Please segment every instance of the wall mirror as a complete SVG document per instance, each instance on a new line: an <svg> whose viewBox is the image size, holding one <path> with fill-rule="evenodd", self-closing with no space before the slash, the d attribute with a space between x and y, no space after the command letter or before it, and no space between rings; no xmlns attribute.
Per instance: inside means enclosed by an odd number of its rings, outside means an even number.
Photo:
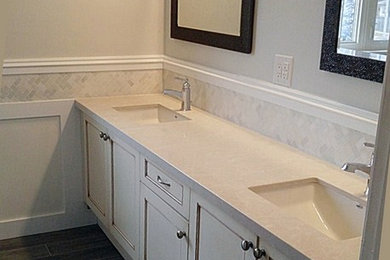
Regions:
<svg viewBox="0 0 390 260"><path fill-rule="evenodd" d="M211 0L171 0L171 37L177 39L183 40L245 53L251 53L252 48L253 28L254 12L255 0Z"/></svg>
<svg viewBox="0 0 390 260"><path fill-rule="evenodd" d="M390 0L326 0L326 6L324 28L321 57L320 69L377 82L383 82L383 77L389 36L390 22Z"/></svg>

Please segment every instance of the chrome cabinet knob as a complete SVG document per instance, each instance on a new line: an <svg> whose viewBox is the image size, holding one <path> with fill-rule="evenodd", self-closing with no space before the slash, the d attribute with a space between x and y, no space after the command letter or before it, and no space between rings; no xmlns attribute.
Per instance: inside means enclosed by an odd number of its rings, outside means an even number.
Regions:
<svg viewBox="0 0 390 260"><path fill-rule="evenodd" d="M251 241L243 240L242 240L241 244L241 248L245 251L250 250L248 249L253 248L253 243Z"/></svg>
<svg viewBox="0 0 390 260"><path fill-rule="evenodd" d="M186 232L182 231L177 231L177 233L176 234L178 239L181 239L186 236Z"/></svg>
<svg viewBox="0 0 390 260"><path fill-rule="evenodd" d="M110 139L109 135L105 134L107 133L101 132L99 133L99 137L103 139L104 141L108 141L106 140Z"/></svg>
<svg viewBox="0 0 390 260"><path fill-rule="evenodd" d="M255 258L255 259L259 259L263 257L264 256L266 256L266 251L263 249L256 248L254 249L253 250L253 254Z"/></svg>
<svg viewBox="0 0 390 260"><path fill-rule="evenodd" d="M111 138L105 133L104 133L102 138L103 138L104 141L106 141Z"/></svg>

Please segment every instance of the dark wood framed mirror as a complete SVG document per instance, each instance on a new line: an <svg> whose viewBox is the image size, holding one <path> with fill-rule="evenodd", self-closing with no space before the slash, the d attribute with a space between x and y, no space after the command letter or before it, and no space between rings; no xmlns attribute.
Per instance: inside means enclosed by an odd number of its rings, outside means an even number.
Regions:
<svg viewBox="0 0 390 260"><path fill-rule="evenodd" d="M171 38L179 39L196 43L246 53L251 53L252 49L253 28L255 0L236 0L232 1L220 0L216 1L202 0L198 1L188 0L171 0Z"/></svg>
<svg viewBox="0 0 390 260"><path fill-rule="evenodd" d="M340 50L340 26L342 6L342 0L326 0L326 5L324 26L320 66L321 70L332 72L345 75L381 83L383 80L385 65L384 61L367 58L356 55L351 55L343 54ZM359 51L362 53L370 53L365 51ZM360 5L364 7L366 5ZM361 27L363 26L359 25L357 26Z"/></svg>

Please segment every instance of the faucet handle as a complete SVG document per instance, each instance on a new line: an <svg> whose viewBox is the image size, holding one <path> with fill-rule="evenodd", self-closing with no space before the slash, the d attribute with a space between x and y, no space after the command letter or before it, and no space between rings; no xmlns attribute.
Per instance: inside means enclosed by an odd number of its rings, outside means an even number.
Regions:
<svg viewBox="0 0 390 260"><path fill-rule="evenodd" d="M375 144L373 143L368 142L364 142L363 146L364 145L366 147L371 148L375 148Z"/></svg>
<svg viewBox="0 0 390 260"><path fill-rule="evenodd" d="M374 163L375 158L375 154L373 151L370 158L370 161L368 165L371 167ZM366 147L371 148L375 148L375 144L369 142L365 142L364 145Z"/></svg>
<svg viewBox="0 0 390 260"><path fill-rule="evenodd" d="M183 81L183 89L189 89L190 87L189 79L186 77L182 77L176 76L175 79L178 80Z"/></svg>

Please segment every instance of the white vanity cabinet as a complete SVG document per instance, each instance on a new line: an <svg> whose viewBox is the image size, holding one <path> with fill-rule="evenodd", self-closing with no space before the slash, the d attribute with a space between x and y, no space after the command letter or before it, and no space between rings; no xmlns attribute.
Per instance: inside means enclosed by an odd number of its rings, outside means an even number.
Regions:
<svg viewBox="0 0 390 260"><path fill-rule="evenodd" d="M126 259L141 260L252 260L260 259L273 260L288 260L274 245L268 243L246 228L221 209L224 202L220 202L221 207L207 199L207 191L202 188L199 195L190 190L182 174L172 165L145 150L138 150L131 146L133 139L125 137L112 126L104 123L95 117L83 114L82 121L84 136L85 201L97 217L101 226L111 240Z"/></svg>
<svg viewBox="0 0 390 260"><path fill-rule="evenodd" d="M201 260L205 259L222 260L230 259L241 260L255 260L254 253L254 249L258 250L257 246L258 242L257 236L249 231L226 214L203 198L193 193L191 195L190 223L191 231L191 238L194 243L194 247L191 248L190 259Z"/></svg>
<svg viewBox="0 0 390 260"><path fill-rule="evenodd" d="M92 119L84 115L83 120L84 129L85 175L86 184L85 195L87 204L98 218L104 227L122 248L134 259L138 259L139 245L139 152L134 149L105 128Z"/></svg>
<svg viewBox="0 0 390 260"><path fill-rule="evenodd" d="M103 224L108 225L109 221L110 188L111 156L111 143L108 137L107 130L93 120L85 116L83 117L84 147L84 152L85 184L85 201L97 217Z"/></svg>
<svg viewBox="0 0 390 260"><path fill-rule="evenodd" d="M187 260L189 247L189 224L188 220L189 200L189 189L172 178L167 172L163 172L148 160L144 158L143 163L141 179L141 237L140 241L142 250L141 255L141 260Z"/></svg>

